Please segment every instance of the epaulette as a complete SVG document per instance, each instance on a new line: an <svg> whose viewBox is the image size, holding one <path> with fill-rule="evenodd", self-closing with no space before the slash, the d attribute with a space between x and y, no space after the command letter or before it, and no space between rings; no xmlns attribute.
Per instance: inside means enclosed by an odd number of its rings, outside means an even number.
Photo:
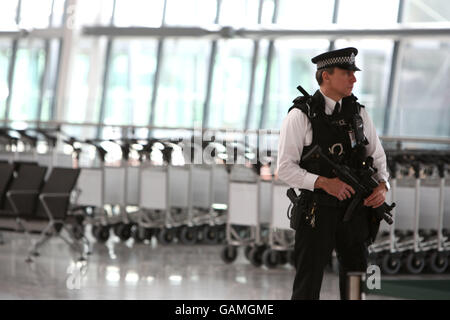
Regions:
<svg viewBox="0 0 450 320"><path fill-rule="evenodd" d="M361 104L357 101L359 99L352 93L350 96L343 98L343 100L346 99L350 100L350 103L356 107L353 112L357 112L359 115L361 108L365 108L365 106ZM344 105L344 100L343 103Z"/></svg>
<svg viewBox="0 0 450 320"><path fill-rule="evenodd" d="M288 113L293 109L295 108L299 109L308 116L309 119L311 116L311 109L310 111L307 102L309 98L304 96L299 96L293 100L293 105L289 108Z"/></svg>

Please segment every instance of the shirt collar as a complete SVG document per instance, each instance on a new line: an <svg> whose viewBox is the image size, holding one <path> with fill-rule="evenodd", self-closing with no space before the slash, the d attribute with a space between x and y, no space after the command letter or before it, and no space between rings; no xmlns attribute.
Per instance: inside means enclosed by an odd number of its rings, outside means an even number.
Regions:
<svg viewBox="0 0 450 320"><path fill-rule="evenodd" d="M320 93L323 95L325 102L325 112L327 115L331 115L333 113L335 105L336 105L336 101L328 97L322 92L320 88L319 89ZM342 107L342 99L338 101L340 105L341 109Z"/></svg>

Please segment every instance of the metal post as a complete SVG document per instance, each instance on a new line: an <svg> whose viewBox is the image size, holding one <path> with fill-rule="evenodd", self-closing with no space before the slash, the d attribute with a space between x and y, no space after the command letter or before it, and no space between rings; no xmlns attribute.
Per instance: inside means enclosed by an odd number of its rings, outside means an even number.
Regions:
<svg viewBox="0 0 450 320"><path fill-rule="evenodd" d="M391 71L389 81L387 97L385 111L384 116L383 135L390 133L391 127L391 121L393 117L392 113L396 108L393 107L394 103L397 102L398 96L399 75L400 71L402 54L402 44L399 40L395 40L394 44L391 61ZM397 23L401 23L403 21L404 7L404 0L399 0L399 3L397 19Z"/></svg>
<svg viewBox="0 0 450 320"><path fill-rule="evenodd" d="M216 60L217 50L218 43L217 40L213 40L211 44L211 49L208 70L207 81L207 85L203 110L202 125L202 129L208 128L209 124L209 116L211 97L212 85L214 73L214 68ZM216 15L214 23L219 25L220 20L220 16L222 0L217 0L217 6Z"/></svg>
<svg viewBox="0 0 450 320"><path fill-rule="evenodd" d="M19 40L15 38L12 42L12 53L9 61L8 72L8 95L6 100L4 117L5 127L9 118L9 112L11 105L11 100L13 92L13 83L16 63L17 57L18 44ZM20 23L21 10L22 0L18 0L18 2L15 21L17 25Z"/></svg>
<svg viewBox="0 0 450 320"><path fill-rule="evenodd" d="M99 118L99 123L104 123L106 103L108 90L110 68L111 62L111 57L113 42L112 38L108 38L107 43L105 57L104 70L102 84L102 91L100 107ZM111 27L114 25L114 21L116 5L116 0L113 0L113 7L110 22ZM97 128L97 138L101 138L102 133L101 128Z"/></svg>
<svg viewBox="0 0 450 320"><path fill-rule="evenodd" d="M270 88L271 72L273 60L275 46L274 45L274 40L270 40L269 44L267 56L267 64L265 81L263 95L260 119L259 124L259 128L261 129L265 126L266 120L266 115L268 106L268 102L270 93ZM274 10L272 18L272 24L277 22L279 6L279 0L274 0Z"/></svg>
<svg viewBox="0 0 450 320"><path fill-rule="evenodd" d="M40 127L40 123L42 114L42 110L45 93L46 85L49 78L49 74L50 70L49 71L50 40L46 39L44 43L45 53L45 57L44 68L43 72L41 76L40 87L40 91L38 103L38 107L36 113L36 119L38 122L37 126ZM48 25L50 29L53 25L53 15L55 0L53 0L51 5L49 19L49 23Z"/></svg>
<svg viewBox="0 0 450 320"><path fill-rule="evenodd" d="M339 11L340 0L335 0L333 11L332 22L333 24L337 24ZM329 51L334 50L335 48L335 40L331 40L329 46Z"/></svg>
<svg viewBox="0 0 450 320"><path fill-rule="evenodd" d="M160 80L161 69L163 64L164 42L164 38L160 37L158 41L157 52L156 68L153 80L153 86L150 110L149 122L149 126L154 126L155 120L155 116L157 99ZM163 13L162 17L161 26L164 27L166 23L167 1L168 0L164 0L163 9ZM148 130L148 135L149 139L152 135L152 130Z"/></svg>
<svg viewBox="0 0 450 320"><path fill-rule="evenodd" d="M438 252L442 251L443 249L443 227L444 207L444 201L445 181L445 176L442 176L440 180L439 202L439 211L438 232Z"/></svg>
<svg viewBox="0 0 450 320"><path fill-rule="evenodd" d="M419 252L419 228L420 208L420 188L421 182L420 178L419 173L416 173L415 190L415 198L414 219L414 252Z"/></svg>
<svg viewBox="0 0 450 320"><path fill-rule="evenodd" d="M390 227L390 252L393 253L396 251L395 246L395 225L396 219L393 219L393 223ZM391 180L391 203L394 203L396 199L397 183L397 179L395 175ZM391 213L395 218L395 214L396 210L394 206Z"/></svg>
<svg viewBox="0 0 450 320"><path fill-rule="evenodd" d="M249 128L252 114L253 114L254 98L255 78L259 52L259 46L260 40L254 40L253 54L251 67L250 78L250 83L248 99L246 116L245 120L244 129L246 130ZM263 0L259 0L258 19L258 24L261 24L262 18Z"/></svg>

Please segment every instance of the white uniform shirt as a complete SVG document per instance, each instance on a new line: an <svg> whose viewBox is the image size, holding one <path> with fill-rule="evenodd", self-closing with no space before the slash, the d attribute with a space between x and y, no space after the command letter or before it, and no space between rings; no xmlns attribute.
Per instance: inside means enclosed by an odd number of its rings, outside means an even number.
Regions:
<svg viewBox="0 0 450 320"><path fill-rule="evenodd" d="M278 177L291 187L296 188L305 189L313 191L315 182L319 176L307 171L299 166L300 160L302 156L303 148L312 144L312 127L310 122L305 113L297 108L293 108L288 114L281 125L278 150ZM369 143L366 147L366 156L370 156L374 158L373 166L378 170L374 177L378 181L382 180L388 181L389 174L386 169L386 156L376 132L375 126L364 108L361 108L360 116L362 117L364 126L364 133ZM330 116L334 109L336 103L337 102L326 96L320 91L325 99L325 113ZM338 102L342 108L342 99Z"/></svg>

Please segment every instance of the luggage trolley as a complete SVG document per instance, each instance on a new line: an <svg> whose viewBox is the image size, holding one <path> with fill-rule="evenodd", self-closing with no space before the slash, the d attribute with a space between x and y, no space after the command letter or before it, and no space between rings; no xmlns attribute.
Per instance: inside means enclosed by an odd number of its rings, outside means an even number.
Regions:
<svg viewBox="0 0 450 320"><path fill-rule="evenodd" d="M14 154L17 150L17 145L18 139L9 135L7 129L5 128L0 128L0 149L1 147L0 156L0 160L9 162L13 161Z"/></svg>
<svg viewBox="0 0 450 320"><path fill-rule="evenodd" d="M122 241L127 241L132 236L136 234L137 215L138 209L133 212L129 212L130 207L138 208L138 185L139 167L130 165L130 157L132 149L132 145L138 142L134 139L129 140L115 141L111 140L109 141L115 143L120 147L122 154L121 163L119 167L106 167L105 178L106 187L105 202L111 205L113 213L114 211L114 206L118 207L118 214L114 216L109 220L113 227L114 234L119 237Z"/></svg>
<svg viewBox="0 0 450 320"><path fill-rule="evenodd" d="M168 203L165 220L165 228L161 232L158 237L159 242L163 244L167 244L174 240L174 237L179 238L180 234L181 228L188 223L189 200L190 190L190 172L188 167L184 166L177 166L169 165L167 168L167 173L168 199Z"/></svg>
<svg viewBox="0 0 450 320"><path fill-rule="evenodd" d="M386 274L395 274L399 272L401 267L401 253L396 251L396 244L399 240L399 234L396 228L397 214L395 206L392 210L393 221L388 230L379 230L381 231L375 242L368 248L369 252L369 261L373 264L381 265L382 271ZM388 168L390 172L390 181L391 189L388 193L390 197L391 203L398 203L397 194L397 182L399 175L398 160L395 158L399 155L394 151L387 151Z"/></svg>
<svg viewBox="0 0 450 320"><path fill-rule="evenodd" d="M207 165L197 165L193 164L188 165L189 169L188 204L188 217L185 225L181 226L177 236L182 244L193 244L198 241L207 240L214 241L215 237L212 232L207 233L208 224L212 222L209 216L212 203L211 202L212 178L212 167Z"/></svg>
<svg viewBox="0 0 450 320"><path fill-rule="evenodd" d="M165 164L160 166L142 164L139 176L139 203L140 211L137 222L139 226L147 230L149 235L155 235L161 244L169 244L179 235L180 227L187 222L189 203L189 171L187 166L175 166L171 165L171 153L173 149L166 144L164 150L162 151Z"/></svg>
<svg viewBox="0 0 450 320"><path fill-rule="evenodd" d="M437 162L437 166L439 177L439 194L438 217L437 242L435 250L428 258L428 264L431 270L436 273L444 273L448 268L450 256L450 233L449 229L446 229L444 225L445 202L446 182L446 176L450 170L450 155L448 152L447 154L441 155Z"/></svg>
<svg viewBox="0 0 450 320"><path fill-rule="evenodd" d="M270 228L271 222L271 210L272 206L271 181L262 180L260 177L258 183L258 230L257 228L258 235L255 242L249 245L245 249L245 255L252 265L259 268L263 263L263 255L269 247L271 232Z"/></svg>
<svg viewBox="0 0 450 320"><path fill-rule="evenodd" d="M428 235L426 235L421 247L427 252L426 257L426 262L428 269L434 273L444 273L447 269L449 264L450 248L449 233L448 229L445 229L444 222L445 187L446 169L446 164L448 164L448 155L440 153L436 153L428 156L428 161L432 163L435 166L438 177L438 186L439 194L436 202L438 203L437 210L437 218L436 229L430 231Z"/></svg>
<svg viewBox="0 0 450 320"><path fill-rule="evenodd" d="M55 166L67 168L71 168L76 166L75 164L76 156L74 160L73 154L67 154L58 152L58 143L62 143L70 145L73 147L74 140L58 139L58 135L61 136L59 129L30 129L28 130L33 131L43 138L47 145L47 153L38 153L37 158L40 165L45 165L52 169ZM77 150L74 147L73 153L77 154Z"/></svg>
<svg viewBox="0 0 450 320"><path fill-rule="evenodd" d="M166 203L166 177L162 166L155 166L151 165L151 156L154 144L159 141L156 139L150 139L145 143L141 143L142 148L138 151L140 164L137 168L137 200L138 212L135 213L133 221L135 224L132 230L132 235L136 243L147 240L151 241L152 237L158 235L160 228L164 227L164 222Z"/></svg>
<svg viewBox="0 0 450 320"><path fill-rule="evenodd" d="M295 231L290 228L289 220L286 214L290 205L289 199L286 195L286 190L290 187L278 180L273 180L271 184L271 196L272 200L269 232L268 247L264 252L262 256L263 264L268 268L274 268L288 262L293 266L293 249L295 237Z"/></svg>
<svg viewBox="0 0 450 320"><path fill-rule="evenodd" d="M86 218L84 221L85 225L91 225L91 233L98 243L104 243L110 238L110 228L106 210L105 209L105 175L104 166L105 158L107 151L89 139L83 142L78 140L79 143L87 144L95 148L97 157L99 161L99 166L97 167L90 165L81 168L81 170L76 189L78 193L75 207L71 210L75 214L81 212ZM75 141L72 137L71 144ZM77 150L79 153L81 150Z"/></svg>
<svg viewBox="0 0 450 320"><path fill-rule="evenodd" d="M138 230L144 230L144 234L140 234L141 239L151 240L152 236L158 236L161 230L165 225L165 218L168 205L167 171L165 167L161 166L154 166L143 163L141 166L138 180L139 182L139 200L138 202L140 211L137 217ZM172 241L173 235L171 233L166 235L168 241Z"/></svg>
<svg viewBox="0 0 450 320"><path fill-rule="evenodd" d="M239 246L247 246L248 250L247 254L250 260L258 261L257 256L261 256L264 248L260 237L259 214L259 177L250 169L244 166L239 165L235 165L229 174L228 193L228 211L226 225L226 240L227 244L223 249L221 253L222 260L226 263L233 263L237 257L237 250ZM253 260L251 256L255 257Z"/></svg>
<svg viewBox="0 0 450 320"><path fill-rule="evenodd" d="M399 237L398 241L395 241L395 251L401 254L401 261L402 265L408 273L417 274L421 273L424 270L426 261L425 260L426 254L431 248L425 245L426 235L419 227L421 211L421 196L422 190L421 185L422 175L429 174L429 164L423 161L423 156L421 156L419 152L408 152L401 160L403 163L408 165L413 169L414 175L414 205L412 221L412 230L405 233L399 232Z"/></svg>
<svg viewBox="0 0 450 320"><path fill-rule="evenodd" d="M210 205L208 218L209 222L203 227L203 241L212 244L224 243L226 236L226 226L228 207L228 174L224 165L220 164L211 165L210 184L211 188L209 193L210 197Z"/></svg>
<svg viewBox="0 0 450 320"><path fill-rule="evenodd" d="M30 146L24 142L29 141L28 139L22 140L23 136L21 135L15 130L8 128L0 128L0 140L3 147L2 154L0 155L0 159L5 160L9 162L22 161L28 162L29 161L36 162L36 155L35 150L30 151ZM19 154L22 154L22 159L19 158ZM24 149L20 152L19 149Z"/></svg>

